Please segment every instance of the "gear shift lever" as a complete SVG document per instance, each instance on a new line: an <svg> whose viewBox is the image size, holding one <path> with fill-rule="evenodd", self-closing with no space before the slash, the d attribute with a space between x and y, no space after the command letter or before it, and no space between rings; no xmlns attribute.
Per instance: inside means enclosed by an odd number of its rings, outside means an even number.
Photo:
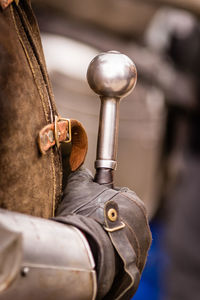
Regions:
<svg viewBox="0 0 200 300"><path fill-rule="evenodd" d="M109 51L98 55L93 59L89 65L87 73L87 78L89 85L94 92L100 96L101 102L98 137L97 148L97 154L95 164L96 171L95 182L106 185L112 188L113 186L113 170L115 170L117 165L116 159L117 155L118 132L119 118L119 104L121 99L129 94L133 89L137 80L137 71L134 64L127 56L116 51Z"/></svg>

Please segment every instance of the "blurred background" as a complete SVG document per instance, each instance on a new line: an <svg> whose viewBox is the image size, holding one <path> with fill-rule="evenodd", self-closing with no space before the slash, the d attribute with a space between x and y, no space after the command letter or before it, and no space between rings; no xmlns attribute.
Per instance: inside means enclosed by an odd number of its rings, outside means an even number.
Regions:
<svg viewBox="0 0 200 300"><path fill-rule="evenodd" d="M86 79L87 67L94 56L100 52L111 50L117 50L127 55L135 62L138 72L138 83L133 93L120 103L120 121L118 155L118 166L115 176L115 185L120 186L127 186L135 191L146 204L153 237L153 241L140 286L133 300L157 300L200 300L200 199L200 112L199 108L200 32L199 20L200 14L200 0L56 0L33 0L33 6L39 22L44 50L59 113L63 117L77 119L82 122L88 134L89 148L85 165L94 173L100 101L89 88Z"/></svg>

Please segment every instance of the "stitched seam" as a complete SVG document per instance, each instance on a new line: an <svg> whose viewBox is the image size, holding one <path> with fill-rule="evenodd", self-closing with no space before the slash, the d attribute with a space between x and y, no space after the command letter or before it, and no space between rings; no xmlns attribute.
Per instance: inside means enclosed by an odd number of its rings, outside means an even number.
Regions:
<svg viewBox="0 0 200 300"><path fill-rule="evenodd" d="M88 201L89 202L84 203L77 208L72 211L72 213L81 212L81 208L86 207L84 206L88 206L88 204L89 204L102 195L106 193L108 193L106 192L110 190L106 189L102 191L97 195L95 195L95 197ZM105 211L105 204L113 199L114 196L115 198L116 194L115 194L105 202L103 202L97 205L96 208L101 207L102 204L104 206L102 207Z"/></svg>
<svg viewBox="0 0 200 300"><path fill-rule="evenodd" d="M52 215L54 218L55 214L55 202L56 198L55 200L56 196L56 173L54 163L54 158L53 149L51 149L51 163L52 167L53 183L53 194L52 209Z"/></svg>
<svg viewBox="0 0 200 300"><path fill-rule="evenodd" d="M58 205L60 201L62 196L61 197L62 193L62 184L63 172L62 163L61 152L58 153L59 158L59 162L60 168L59 167L60 171L59 182L59 190L60 198L59 196L58 201L59 202L55 203L55 208L54 213L55 215L55 210L57 209L56 204L58 207ZM56 186L55 188L55 198L54 198L56 202ZM55 175L56 177L56 172Z"/></svg>
<svg viewBox="0 0 200 300"><path fill-rule="evenodd" d="M123 290L119 296L118 294L118 297L114 300L118 300L122 298L122 296L126 294L128 290L132 289L131 288L134 284L134 278L133 276L127 267L126 261L122 255L121 254L117 246L112 237L112 233L108 233L112 242L112 243L116 249L116 250L118 254L122 260L124 265L124 269L126 273L130 276L131 280L131 283L127 286L125 290Z"/></svg>
<svg viewBox="0 0 200 300"><path fill-rule="evenodd" d="M137 237L135 231L131 228L129 224L125 222L123 218L122 219L123 221L130 230L134 236L135 238L138 250L138 267L140 265L141 259L141 248Z"/></svg>
<svg viewBox="0 0 200 300"><path fill-rule="evenodd" d="M143 216L144 216L147 227L148 227L148 222L145 210L144 209L142 206L143 205L138 204L138 203L135 199L131 198L127 195L123 194L128 200L130 202L134 202L139 209L140 207L140 209L142 212Z"/></svg>
<svg viewBox="0 0 200 300"><path fill-rule="evenodd" d="M42 104L45 117L47 124L48 122L48 114L45 105L44 100L40 87L37 85L36 80L36 74L35 74L33 66L26 48L25 46L18 30L14 14L12 4L10 7L10 11L17 35L22 46L26 56L32 72L35 83L39 93ZM56 187L56 180L55 171L54 160L53 151L51 148L51 165L52 169L53 185L53 194L52 213L53 217L55 213L55 205Z"/></svg>
<svg viewBox="0 0 200 300"><path fill-rule="evenodd" d="M49 79L45 65L46 65L45 61L45 57L44 56L42 52L42 54L38 53L37 49L38 47L38 49L42 47L42 45L39 41L38 43L37 34L36 36L34 31L33 31L29 21L26 14L24 14L24 17L26 21L26 24L29 29L33 35L35 39L34 38L34 43L35 43L37 47L36 46L35 50L37 53L37 59L38 61L43 60L41 61L45 64L41 66L42 70L42 73L44 77L45 83L46 83L50 98L54 98L53 94L49 86ZM53 104L54 103L51 103L53 108L56 110L56 109ZM36 25L39 32L38 24L36 24Z"/></svg>
<svg viewBox="0 0 200 300"><path fill-rule="evenodd" d="M118 254L122 260L124 265L124 269L125 273L127 273L130 277L131 279L131 283L127 286L125 290L122 291L120 295L119 294L117 298L114 299L117 300L118 300L122 298L127 292L127 291L131 289L131 288L134 284L134 278L132 274L129 270L129 268L127 268L127 264L126 261L121 253L118 248L118 246L115 242L115 239L113 239L113 234L108 232L108 234L112 242L112 243ZM109 227L106 216L106 211L104 207L104 215L106 227L107 226ZM133 252L135 253L134 249L132 247ZM122 236L124 233L124 231L122 231Z"/></svg>
<svg viewBox="0 0 200 300"><path fill-rule="evenodd" d="M33 49L33 51L41 72L42 73L42 77L44 81L46 90L47 91L48 101L49 106L50 110L51 118L51 122L53 122L53 111L54 109L56 112L55 106L54 108L52 97L53 99L53 94L50 90L49 86L50 84L48 80L48 76L46 70L44 66L45 64L45 62L43 58L41 58L40 53L36 50L42 47L38 42L37 36L34 33L31 27L27 18L27 15L20 11L21 9L20 7L19 12L22 16L22 19L25 25L28 29L27 30L27 34L29 37L31 46ZM30 30L31 32L34 37L34 39L33 40L29 32ZM43 63L40 63L41 62Z"/></svg>
<svg viewBox="0 0 200 300"><path fill-rule="evenodd" d="M84 203L80 206L72 211L72 213L82 212L81 211L82 207L83 208L92 202L96 200L95 199L102 195L106 190L101 191L98 195L94 195L96 196L87 202L85 203ZM99 206L98 204L97 209Z"/></svg>
<svg viewBox="0 0 200 300"><path fill-rule="evenodd" d="M15 29L17 33L17 35L22 46L26 56L31 69L31 71L33 75L34 80L39 93L43 108L43 109L45 116L46 121L48 124L48 114L45 105L43 96L40 88L36 82L36 74L35 74L33 66L28 53L26 48L21 37L18 29L17 26L14 14L12 5L11 4L10 9L12 18L14 23Z"/></svg>

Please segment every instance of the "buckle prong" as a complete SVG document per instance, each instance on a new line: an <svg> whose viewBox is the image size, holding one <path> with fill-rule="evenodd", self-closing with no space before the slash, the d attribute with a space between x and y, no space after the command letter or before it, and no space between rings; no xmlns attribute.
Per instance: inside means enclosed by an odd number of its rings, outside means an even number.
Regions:
<svg viewBox="0 0 200 300"><path fill-rule="evenodd" d="M58 130L58 122L61 121L67 121L68 123L68 130L67 137L65 141L62 142L66 143L70 143L72 139L71 126L71 120L66 118L63 118L59 116L55 116L55 123L54 130L55 142L58 149L60 146L59 138L60 132Z"/></svg>

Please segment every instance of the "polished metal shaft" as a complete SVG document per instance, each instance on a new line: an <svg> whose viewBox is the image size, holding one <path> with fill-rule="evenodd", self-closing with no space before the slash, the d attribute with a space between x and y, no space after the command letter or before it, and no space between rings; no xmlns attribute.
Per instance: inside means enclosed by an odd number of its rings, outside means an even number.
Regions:
<svg viewBox="0 0 200 300"><path fill-rule="evenodd" d="M105 168L116 169L117 148L118 140L119 113L119 105L120 99L116 98L111 98L101 97L101 107L100 114L99 127L97 147L97 159L95 163L95 168Z"/></svg>
<svg viewBox="0 0 200 300"><path fill-rule="evenodd" d="M95 163L96 172L95 181L101 184L112 186L113 182L113 171L116 167L118 137L119 117L119 104L121 99L129 94L133 89L136 83L137 77L137 72L134 64L127 56L116 51L111 51L99 54L92 60L88 68L87 75L88 82L91 88L100 96L101 102L101 106L99 122L99 127L97 147L97 155Z"/></svg>

